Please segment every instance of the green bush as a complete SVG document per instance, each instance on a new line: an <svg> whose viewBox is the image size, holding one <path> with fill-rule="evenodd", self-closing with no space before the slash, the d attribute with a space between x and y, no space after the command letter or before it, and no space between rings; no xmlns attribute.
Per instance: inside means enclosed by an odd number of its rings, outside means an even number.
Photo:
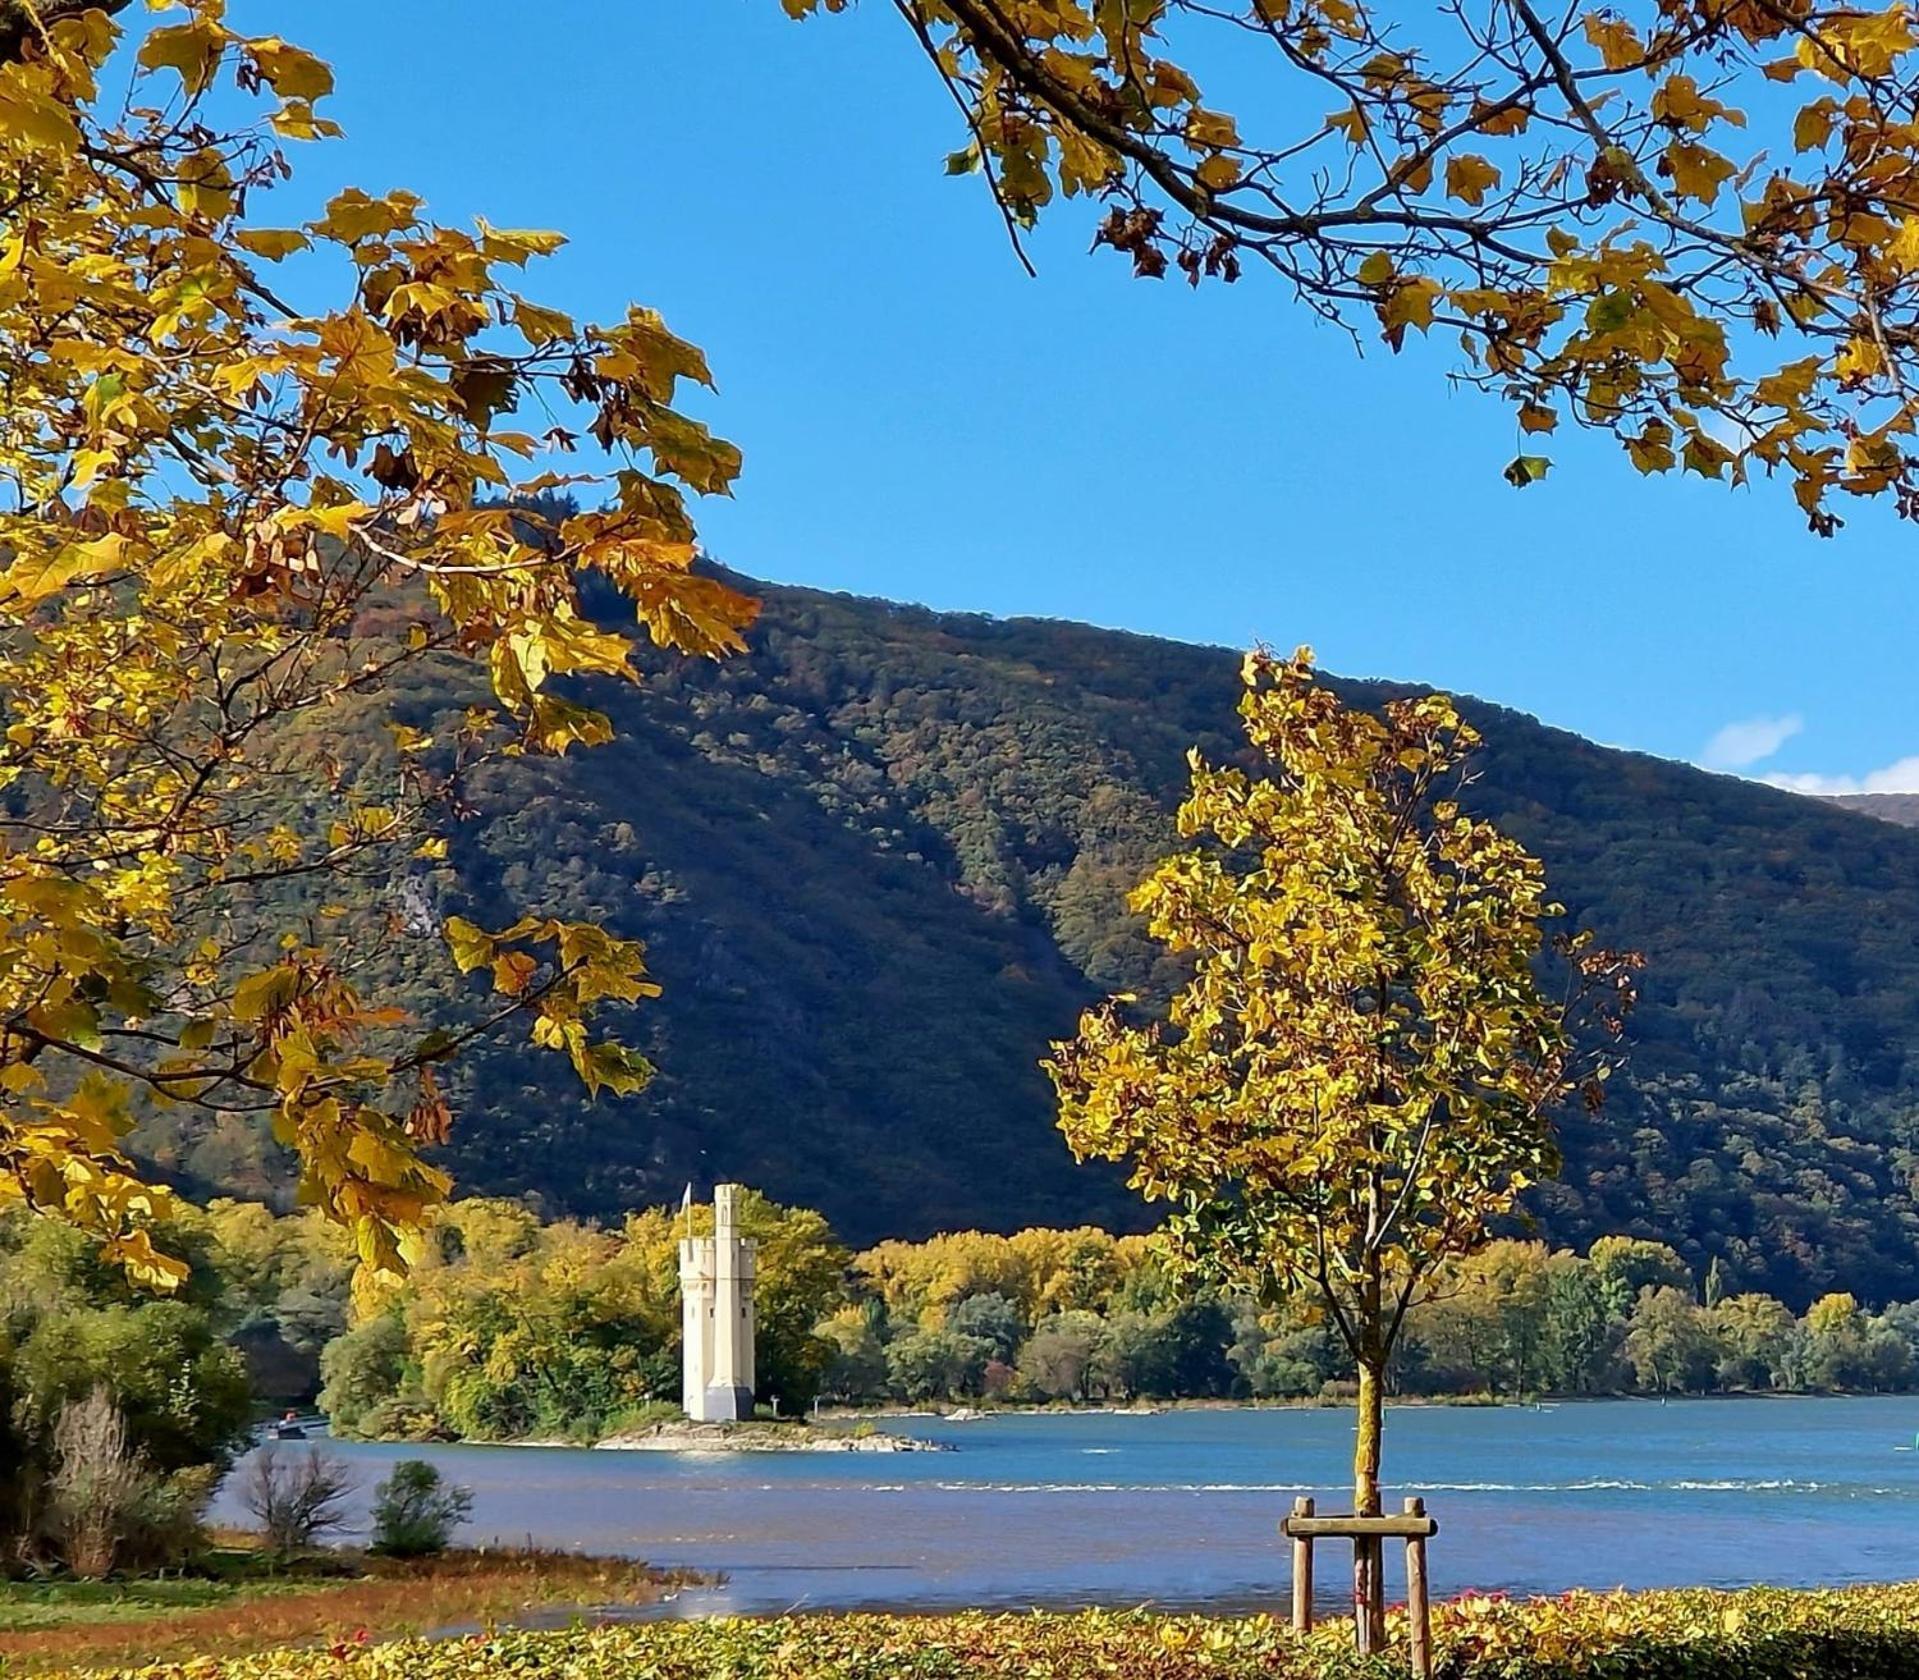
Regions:
<svg viewBox="0 0 1919 1680"><path fill-rule="evenodd" d="M444 1485L439 1469L424 1460L404 1460L395 1465L391 1476L377 1485L372 1510L371 1550L380 1555L401 1558L433 1556L445 1551L456 1527L470 1515L473 1497L469 1489Z"/></svg>
<svg viewBox="0 0 1919 1680"><path fill-rule="evenodd" d="M933 1617L854 1615L639 1624L297 1651L136 1671L146 1680L533 1680L712 1680L1026 1680L1034 1674L1053 1680L1386 1680L1406 1673L1403 1649L1364 1663L1352 1655L1347 1625L1334 1623L1301 1640L1272 1617L1231 1618L1084 1612ZM1817 1592L1696 1590L1641 1594L1576 1594L1535 1602L1470 1597L1435 1608L1435 1655L1439 1680L1903 1680L1919 1671L1919 1584ZM1403 1620L1393 1618L1392 1637L1403 1638Z"/></svg>

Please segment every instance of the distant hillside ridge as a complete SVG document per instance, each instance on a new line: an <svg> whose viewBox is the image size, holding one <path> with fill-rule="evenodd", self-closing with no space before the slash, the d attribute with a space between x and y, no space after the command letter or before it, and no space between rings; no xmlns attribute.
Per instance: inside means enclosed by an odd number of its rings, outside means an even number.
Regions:
<svg viewBox="0 0 1919 1680"><path fill-rule="evenodd" d="M1832 802L1861 813L1905 826L1919 827L1919 793L1862 793L1827 795Z"/></svg>
<svg viewBox="0 0 1919 1680"><path fill-rule="evenodd" d="M1169 847L1190 744L1221 757L1238 753L1236 653L1062 622L963 615L747 581L766 604L748 655L716 665L649 657L646 683L588 689L619 730L607 748L490 766L465 790L478 813L452 835L454 869L430 867L356 907L391 978L422 1014L474 1009L419 908L505 921L525 907L596 915L646 941L665 996L637 1012L630 1031L660 1071L644 1095L589 1103L559 1059L502 1043L462 1064L451 1166L467 1191L534 1196L543 1210L607 1217L728 1176L786 1202L821 1208L853 1245L944 1230L1093 1222L1137 1230L1150 1216L1110 1172L1075 1165L1056 1131L1040 1057L1087 1003L1115 988L1162 996L1174 979L1123 905L1124 891ZM1488 743L1470 800L1539 852L1574 920L1648 956L1631 1062L1603 1116L1566 1118L1564 1179L1534 1196L1539 1231L1569 1244L1621 1230L1672 1241L1701 1274L1715 1255L1734 1286L1765 1289L1797 1305L1834 1286L1873 1302L1919 1294L1919 835L1830 804L1590 742L1510 710L1467 702ZM164 1112L142 1128L141 1148L192 1188L284 1192L279 1156L249 1126ZM424 669L404 703L423 728L473 698L471 673L453 664ZM379 724L348 706L325 719L325 752L350 764ZM1342 682L1363 703L1405 690Z"/></svg>

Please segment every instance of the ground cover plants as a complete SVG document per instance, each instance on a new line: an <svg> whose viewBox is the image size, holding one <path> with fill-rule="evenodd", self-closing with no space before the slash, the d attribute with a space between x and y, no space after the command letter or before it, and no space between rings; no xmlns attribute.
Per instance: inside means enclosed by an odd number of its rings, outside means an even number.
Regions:
<svg viewBox="0 0 1919 1680"><path fill-rule="evenodd" d="M1386 1653L1369 1660L1355 1657L1346 1624L1334 1621L1302 1639L1275 1617L1224 1618L1088 1611L1078 1613L818 1616L608 1625L418 1641L346 1640L331 1646L115 1671L140 1680L479 1680L502 1676L579 1680L967 1680L1361 1680L1404 1672L1403 1623L1393 1614ZM1445 1680L1843 1680L1891 1680L1919 1669L1919 1584L1818 1591L1696 1589L1635 1594L1578 1593L1536 1602L1470 1594L1435 1608L1436 1672Z"/></svg>
<svg viewBox="0 0 1919 1680"><path fill-rule="evenodd" d="M633 1562L533 1551L461 1551L405 1561L344 1552L324 1553L272 1571L253 1549L224 1548L212 1554L205 1574L88 1583L71 1580L0 1583L0 1674L12 1677L150 1664L160 1672L213 1652L224 1658L282 1647L326 1648L333 1644L502 1623L532 1608L649 1601L670 1589L672 1578Z"/></svg>

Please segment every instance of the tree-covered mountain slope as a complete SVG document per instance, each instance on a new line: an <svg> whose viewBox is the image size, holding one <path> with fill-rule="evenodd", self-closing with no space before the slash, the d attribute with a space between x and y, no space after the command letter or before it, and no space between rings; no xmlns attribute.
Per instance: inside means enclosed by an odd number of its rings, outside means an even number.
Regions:
<svg viewBox="0 0 1919 1680"><path fill-rule="evenodd" d="M1075 1165L1055 1132L1039 1058L1087 1000L1119 987L1150 994L1167 980L1121 903L1124 890L1168 843L1188 744L1234 753L1237 655L1066 623L994 620L755 584L766 606L749 656L716 666L658 659L643 685L592 693L620 731L609 748L489 767L467 790L477 813L453 835L456 871L385 885L383 900L350 907L423 1010L454 991L432 922L452 911L501 920L526 907L597 913L647 940L664 997L640 1011L631 1031L660 1070L646 1094L588 1103L559 1059L504 1044L467 1063L451 1164L471 1191L538 1194L548 1208L604 1215L726 1175L827 1213L847 1239L1088 1220L1137 1227L1143 1212L1109 1174ZM1575 1242L1612 1230L1657 1235L1797 1304L1832 1283L1869 1297L1919 1293L1919 835L1829 804L1590 743L1515 713L1470 705L1489 742L1471 799L1539 850L1574 917L1649 958L1631 1066L1604 1115L1567 1121L1565 1178L1535 1203L1546 1235ZM142 1134L143 1147L190 1183L259 1189L277 1172L271 1148L234 1121L210 1128L163 1113ZM450 671L423 681L414 699L422 725L469 698ZM315 752L352 764L360 721L331 716Z"/></svg>

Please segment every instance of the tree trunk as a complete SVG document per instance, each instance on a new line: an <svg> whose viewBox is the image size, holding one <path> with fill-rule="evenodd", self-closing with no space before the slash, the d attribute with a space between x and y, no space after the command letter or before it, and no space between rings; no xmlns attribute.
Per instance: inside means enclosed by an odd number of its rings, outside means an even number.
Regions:
<svg viewBox="0 0 1919 1680"><path fill-rule="evenodd" d="M1370 1351L1358 1360L1357 1418L1354 1457L1354 1511L1359 1516L1381 1515L1379 1480L1383 1418L1384 1360ZM1363 1655L1384 1649L1383 1543L1377 1538L1355 1540L1354 1562L1354 1607L1357 1649Z"/></svg>

